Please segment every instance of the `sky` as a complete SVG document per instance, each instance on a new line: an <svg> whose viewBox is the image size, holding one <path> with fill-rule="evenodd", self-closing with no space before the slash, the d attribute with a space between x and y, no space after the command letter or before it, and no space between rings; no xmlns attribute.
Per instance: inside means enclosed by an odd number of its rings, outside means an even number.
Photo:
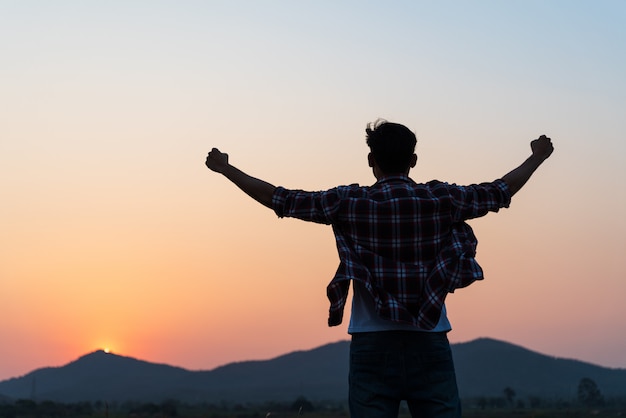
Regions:
<svg viewBox="0 0 626 418"><path fill-rule="evenodd" d="M346 339L348 315L340 327L328 328L326 289L338 263L331 227L280 218L203 165L212 146L228 153L232 164L275 185L319 191L341 184L373 184L364 132L367 123L382 118L407 125L418 136L418 165L410 174L417 181L436 179L460 185L495 180L519 165L530 155L529 142L543 133L551 137L556 150L505 210L470 222L479 240L477 257L486 279L447 297L452 344L489 336L549 355L576 359L607 367L626 368L626 187L626 24L626 3L622 1L342 1L68 1L0 0L0 380L20 376L41 367L61 366L97 349L194 370L208 370L230 362L269 358Z"/></svg>

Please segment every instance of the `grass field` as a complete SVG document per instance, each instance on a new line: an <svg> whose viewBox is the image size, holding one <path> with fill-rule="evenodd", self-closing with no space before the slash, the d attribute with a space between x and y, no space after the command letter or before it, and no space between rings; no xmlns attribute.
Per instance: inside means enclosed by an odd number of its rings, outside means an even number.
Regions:
<svg viewBox="0 0 626 418"><path fill-rule="evenodd" d="M20 400L13 403L0 402L0 418L19 418L34 417L49 418L53 417L78 418L218 418L349 418L347 404L319 405L308 404L307 409L295 404L270 403L262 405L229 405L225 406L209 405L188 405L172 402L162 404L110 405L99 403L60 404L48 401L39 402ZM614 402L597 409L568 405L540 408L487 407L483 409L475 406L464 406L463 418L569 418L626 417L626 402ZM408 409L404 403L401 407L399 418L411 418Z"/></svg>
<svg viewBox="0 0 626 418"><path fill-rule="evenodd" d="M592 410L588 409L491 409L487 410L466 410L462 413L464 418L584 418L607 417L626 417L626 409L619 410L613 409ZM195 415L187 415L179 414L178 418L289 418L350 418L347 411L320 412L318 411L297 413L297 411L279 411L275 412L245 411L214 413ZM399 418L412 418L408 411L401 411Z"/></svg>

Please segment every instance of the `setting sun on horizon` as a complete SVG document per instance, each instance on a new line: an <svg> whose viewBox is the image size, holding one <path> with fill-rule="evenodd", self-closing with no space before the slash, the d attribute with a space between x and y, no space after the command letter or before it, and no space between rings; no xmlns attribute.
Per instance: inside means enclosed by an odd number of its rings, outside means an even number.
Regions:
<svg viewBox="0 0 626 418"><path fill-rule="evenodd" d="M450 295L447 304L453 331L448 335L452 344L489 336L543 353L616 368L626 368L625 239L626 120L626 3L618 1L430 2L302 2L274 1L95 2L27 0L2 4L0 19L0 57L0 341L0 380L25 374L37 368L62 365L94 350L197 370L208 370L231 362L267 358L347 339L348 308L342 326L328 328L326 286L337 269L338 258L331 227L279 218L203 165L207 152L214 146L227 153L234 165L277 186L321 191L341 184L372 184L375 180L367 163L365 124L380 118L405 124L417 134L418 163L410 175L417 181L439 180L461 184L491 181L507 173L530 155L529 142L544 133L552 138L556 151L505 210L470 222L479 240L477 258L485 272L485 280Z"/></svg>

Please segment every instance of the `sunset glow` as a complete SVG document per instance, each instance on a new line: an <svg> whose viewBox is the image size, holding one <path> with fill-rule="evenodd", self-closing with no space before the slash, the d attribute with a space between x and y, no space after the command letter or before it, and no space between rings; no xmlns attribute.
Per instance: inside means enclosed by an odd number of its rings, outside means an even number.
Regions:
<svg viewBox="0 0 626 418"><path fill-rule="evenodd" d="M419 161L411 176L420 181L435 179L458 183L489 182L507 173L530 155L529 141L544 133L552 138L556 151L505 210L471 222L479 240L478 257L487 279L449 296L452 343L483 337L505 340L550 355L573 358L610 367L626 367L625 241L626 231L626 118L626 3L618 1L430 2L303 2L273 1L94 2L26 0L2 3L0 18L0 52L0 316L0 381L43 367L62 365L97 350L203 371L234 361L268 358L348 338L346 324L328 329L326 287L339 262L330 227L280 219L203 165L207 152L214 146L228 153L232 164L276 185L317 191L341 184L373 184L365 141L365 124L380 117L407 125L417 133Z"/></svg>

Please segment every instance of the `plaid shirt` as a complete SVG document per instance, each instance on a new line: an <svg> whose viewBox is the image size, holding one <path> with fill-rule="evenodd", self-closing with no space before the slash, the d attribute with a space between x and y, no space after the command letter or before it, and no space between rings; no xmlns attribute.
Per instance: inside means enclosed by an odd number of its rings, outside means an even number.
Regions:
<svg viewBox="0 0 626 418"><path fill-rule="evenodd" d="M437 323L447 293L466 286L477 280L483 279L483 271L474 258L477 242L470 226L463 221L481 216L509 205L511 197L508 187L502 180L477 185L461 186L435 181L419 185L406 176L387 176L368 188L356 185L342 186L319 192L308 192L277 187L273 197L273 207L278 217L294 217L302 220L332 225L340 259L340 264L334 277L326 289L330 304L329 327L341 324L351 279L361 281L374 299L378 315L385 319L414 325L423 329L432 329Z"/></svg>

